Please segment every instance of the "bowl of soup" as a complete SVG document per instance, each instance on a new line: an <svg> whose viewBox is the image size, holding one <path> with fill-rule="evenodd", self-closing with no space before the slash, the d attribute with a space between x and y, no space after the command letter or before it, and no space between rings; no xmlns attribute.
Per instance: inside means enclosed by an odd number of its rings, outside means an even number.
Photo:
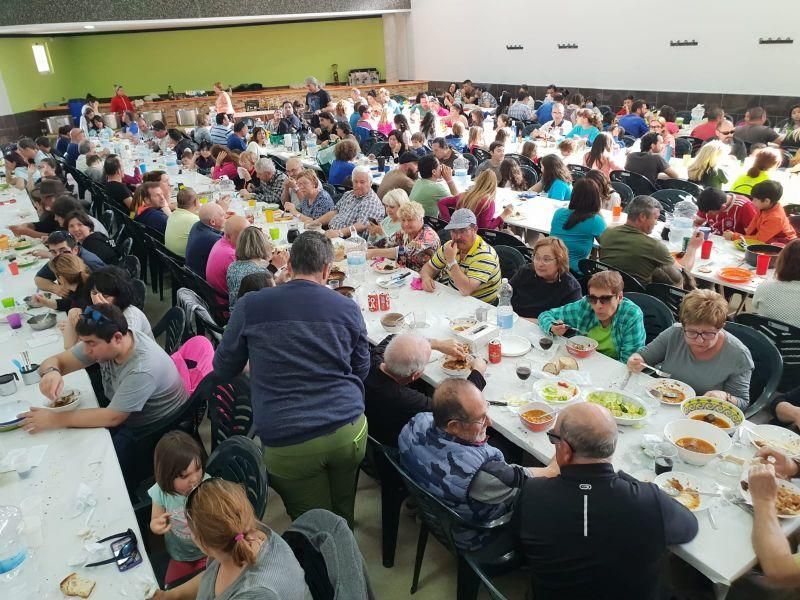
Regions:
<svg viewBox="0 0 800 600"><path fill-rule="evenodd" d="M733 404L716 398L703 396L697 396L684 400L681 404L681 412L686 418L709 423L725 431L728 435L732 435L745 419L743 412Z"/></svg>
<svg viewBox="0 0 800 600"><path fill-rule="evenodd" d="M718 455L728 452L732 445L731 437L721 428L704 420L680 419L667 424L664 429L664 437L676 447L680 458L690 464L700 466L705 465Z"/></svg>
<svg viewBox="0 0 800 600"><path fill-rule="evenodd" d="M519 417L522 424L528 429L535 432L540 432L545 431L551 428L555 422L556 418L556 412L554 408L543 402L532 402L521 407L519 411Z"/></svg>

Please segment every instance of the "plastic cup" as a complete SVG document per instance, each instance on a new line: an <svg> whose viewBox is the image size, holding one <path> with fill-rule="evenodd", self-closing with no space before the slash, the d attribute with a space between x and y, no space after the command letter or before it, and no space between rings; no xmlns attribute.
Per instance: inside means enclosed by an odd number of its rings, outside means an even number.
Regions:
<svg viewBox="0 0 800 600"><path fill-rule="evenodd" d="M705 226L697 228L699 229L697 230L702 233L704 237L704 240L708 240L711 233L711 228L706 226Z"/></svg>
<svg viewBox="0 0 800 600"><path fill-rule="evenodd" d="M763 276L767 274L769 267L770 261L772 257L766 254L758 254L756 258L756 275Z"/></svg>
<svg viewBox="0 0 800 600"><path fill-rule="evenodd" d="M2 299L2 306L5 308L14 308L15 304L15 299L12 297L7 297Z"/></svg>
<svg viewBox="0 0 800 600"><path fill-rule="evenodd" d="M0 251L4 251L9 249L9 239L7 235L0 235Z"/></svg>
<svg viewBox="0 0 800 600"><path fill-rule="evenodd" d="M612 214L615 219L619 218L621 216L622 208L620 205L616 205L612 207Z"/></svg>
<svg viewBox="0 0 800 600"><path fill-rule="evenodd" d="M701 259L709 259L711 255L713 244L713 240L706 240L702 243L701 250Z"/></svg>
<svg viewBox="0 0 800 600"><path fill-rule="evenodd" d="M22 315L19 313L12 313L7 315L6 319L8 323L12 329L17 329L21 328L22 324Z"/></svg>
<svg viewBox="0 0 800 600"><path fill-rule="evenodd" d="M280 237L280 229L276 227L273 227L269 229L269 233L272 240L278 240Z"/></svg>
<svg viewBox="0 0 800 600"><path fill-rule="evenodd" d="M252 198L248 200L248 206L251 208L255 208L256 204L256 200L253 198Z"/></svg>
<svg viewBox="0 0 800 600"><path fill-rule="evenodd" d="M19 274L19 265L14 261L8 263L8 267L10 272L13 276L18 276Z"/></svg>
<svg viewBox="0 0 800 600"><path fill-rule="evenodd" d="M274 211L272 210L265 210L264 212L265 218L268 223L273 223L274 221Z"/></svg>

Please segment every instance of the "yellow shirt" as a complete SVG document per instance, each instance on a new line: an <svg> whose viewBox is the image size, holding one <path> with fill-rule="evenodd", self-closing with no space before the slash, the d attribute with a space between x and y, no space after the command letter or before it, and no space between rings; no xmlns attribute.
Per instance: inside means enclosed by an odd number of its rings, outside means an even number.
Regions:
<svg viewBox="0 0 800 600"><path fill-rule="evenodd" d="M478 280L481 284L471 295L490 304L496 300L501 280L501 275L498 257L494 249L479 236L476 236L476 240L466 255L457 257L458 264L463 273L470 279ZM444 255L444 246L441 246L433 256L430 261L433 267L442 272L440 282L453 285Z"/></svg>
<svg viewBox="0 0 800 600"><path fill-rule="evenodd" d="M164 236L166 248L172 252L184 257L190 229L199 219L198 215L184 209L178 208L169 215Z"/></svg>

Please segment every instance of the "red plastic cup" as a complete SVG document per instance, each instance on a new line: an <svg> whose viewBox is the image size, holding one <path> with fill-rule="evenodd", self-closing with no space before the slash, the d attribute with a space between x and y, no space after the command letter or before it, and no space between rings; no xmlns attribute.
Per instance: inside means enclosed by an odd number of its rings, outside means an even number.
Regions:
<svg viewBox="0 0 800 600"><path fill-rule="evenodd" d="M756 258L756 274L760 276L765 276L768 272L770 261L772 257L771 255L763 254L758 254Z"/></svg>
<svg viewBox="0 0 800 600"><path fill-rule="evenodd" d="M18 276L19 274L19 267L17 263L13 261L8 263L8 266L9 270L13 276Z"/></svg>
<svg viewBox="0 0 800 600"><path fill-rule="evenodd" d="M702 243L701 250L701 259L709 259L711 255L713 244L713 240L706 240Z"/></svg>

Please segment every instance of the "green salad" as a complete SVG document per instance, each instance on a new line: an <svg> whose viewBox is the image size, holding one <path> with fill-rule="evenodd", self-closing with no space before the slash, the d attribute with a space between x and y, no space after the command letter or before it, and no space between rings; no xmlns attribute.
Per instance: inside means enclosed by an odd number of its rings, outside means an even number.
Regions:
<svg viewBox="0 0 800 600"><path fill-rule="evenodd" d="M588 394L587 401L601 405L608 409L613 416L634 420L644 418L647 414L646 409L641 405L627 400L626 397L618 393L609 391L596 391Z"/></svg>
<svg viewBox="0 0 800 600"><path fill-rule="evenodd" d="M575 387L565 382L559 382L542 386L541 395L546 402L566 402L572 399L575 393Z"/></svg>

